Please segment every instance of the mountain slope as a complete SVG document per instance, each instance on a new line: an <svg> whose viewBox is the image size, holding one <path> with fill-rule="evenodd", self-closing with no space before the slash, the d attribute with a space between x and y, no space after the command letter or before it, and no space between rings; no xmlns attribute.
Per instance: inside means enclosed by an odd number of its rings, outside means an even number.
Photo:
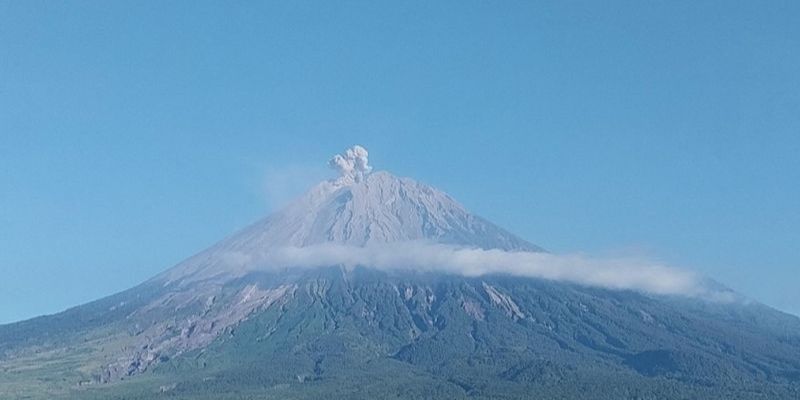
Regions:
<svg viewBox="0 0 800 400"><path fill-rule="evenodd" d="M796 398L800 385L800 320L756 304L727 305L651 297L642 294L499 276L469 277L408 272L391 273L362 268L351 270L332 267L295 272L253 273L224 285L218 303L192 310L176 309L153 322L175 324L164 337L203 341L213 324L196 321L214 321L255 288L276 296L235 325L229 325L212 341L179 354L158 351L170 349L161 342L137 347L137 359L127 360L121 375L97 375L97 370L80 371L81 366L94 361L120 340L152 335L153 331L129 332L121 337L91 329L78 335L82 343L72 340L36 354L23 354L4 362L0 388L21 387L48 394L42 398L74 397L87 398L223 398L233 392L256 398L314 398L328 392L351 398L395 397L480 398L525 398L532 392L563 398ZM33 363L40 374L25 383L13 377L29 376ZM109 332L125 325L122 321L100 323ZM65 389L56 378L74 379ZM195 322L181 328L181 320ZM145 364L150 356L159 362ZM89 354L84 360L75 354Z"/></svg>
<svg viewBox="0 0 800 400"><path fill-rule="evenodd" d="M335 244L352 248L419 241L502 252L539 252L543 250L474 215L440 190L383 172L369 173L365 149L350 150L333 163L344 174L339 179L323 182L283 210L256 223L135 288L62 313L0 327L0 398L238 399L343 397L357 398L529 398L532 392L547 398L774 398L796 399L800 393L800 319L751 302L718 303L690 297L653 295L491 273L475 276L409 269L380 270L369 266L322 265L302 268L290 265L270 265L261 255L280 249Z"/></svg>
<svg viewBox="0 0 800 400"><path fill-rule="evenodd" d="M327 243L358 246L374 244L423 240L445 244L454 244L485 249L498 249L512 251L543 251L540 247L534 245L471 213L445 193L408 178L400 178L385 172L377 172L365 176L358 182L341 179L322 182L284 209L256 223L170 270L160 277L172 281L185 279L199 280L221 275L225 279L253 268L251 264L238 265L225 255L235 254L246 255L258 254L270 249L285 247L304 247Z"/></svg>

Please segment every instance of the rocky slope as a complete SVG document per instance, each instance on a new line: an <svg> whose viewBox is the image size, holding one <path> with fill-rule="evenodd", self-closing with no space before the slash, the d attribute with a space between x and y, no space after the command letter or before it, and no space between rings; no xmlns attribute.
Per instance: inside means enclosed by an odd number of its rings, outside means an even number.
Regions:
<svg viewBox="0 0 800 400"><path fill-rule="evenodd" d="M345 177L320 183L284 209L254 224L180 264L159 277L170 282L187 280L196 281L217 277L229 279L257 268L248 256L278 248L295 247L299 248L327 243L357 246L394 242L423 241L488 249L498 249L512 251L542 251L542 249L471 213L444 192L410 179L397 177L386 172L377 172L366 175L357 182Z"/></svg>

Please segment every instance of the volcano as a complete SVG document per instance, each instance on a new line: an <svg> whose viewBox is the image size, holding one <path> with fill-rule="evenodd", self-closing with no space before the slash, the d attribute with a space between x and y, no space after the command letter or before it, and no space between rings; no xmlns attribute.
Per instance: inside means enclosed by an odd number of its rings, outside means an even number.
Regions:
<svg viewBox="0 0 800 400"><path fill-rule="evenodd" d="M364 148L356 146L330 160L341 176L318 184L284 209L248 227L130 290L56 314L0 326L0 399L220 399L391 398L728 399L800 399L800 320L738 295L713 282L662 269L602 265L599 274L590 263L574 269L571 258L562 259L474 214L443 192L408 178L372 171Z"/></svg>

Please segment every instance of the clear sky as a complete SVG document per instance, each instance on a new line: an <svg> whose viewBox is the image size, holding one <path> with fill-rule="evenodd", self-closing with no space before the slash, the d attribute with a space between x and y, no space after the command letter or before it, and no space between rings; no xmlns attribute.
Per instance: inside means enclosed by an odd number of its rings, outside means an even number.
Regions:
<svg viewBox="0 0 800 400"><path fill-rule="evenodd" d="M0 323L54 312L131 287L268 213L287 198L330 174L324 163L333 154L357 142L368 148L373 166L415 178L445 190L475 212L551 251L603 255L643 255L702 272L745 294L783 310L800 313L800 1L468 2L301 2L57 1L0 1Z"/></svg>

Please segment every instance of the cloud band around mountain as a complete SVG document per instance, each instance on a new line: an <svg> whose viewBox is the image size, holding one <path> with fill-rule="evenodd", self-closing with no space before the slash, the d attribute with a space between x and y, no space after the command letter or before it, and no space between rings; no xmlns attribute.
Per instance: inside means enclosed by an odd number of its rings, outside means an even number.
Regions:
<svg viewBox="0 0 800 400"><path fill-rule="evenodd" d="M466 248L442 244L412 241L369 245L364 247L335 244L322 244L303 247L274 248L256 256L229 254L229 261L245 269L309 268L340 265L347 267L363 266L388 271L412 270L426 272L439 272L474 277L489 274L505 274L513 276L536 278L618 290L631 290L654 294L723 298L706 287L698 274L645 260L629 258L600 259L577 255L559 255L541 252L514 252L492 249Z"/></svg>

